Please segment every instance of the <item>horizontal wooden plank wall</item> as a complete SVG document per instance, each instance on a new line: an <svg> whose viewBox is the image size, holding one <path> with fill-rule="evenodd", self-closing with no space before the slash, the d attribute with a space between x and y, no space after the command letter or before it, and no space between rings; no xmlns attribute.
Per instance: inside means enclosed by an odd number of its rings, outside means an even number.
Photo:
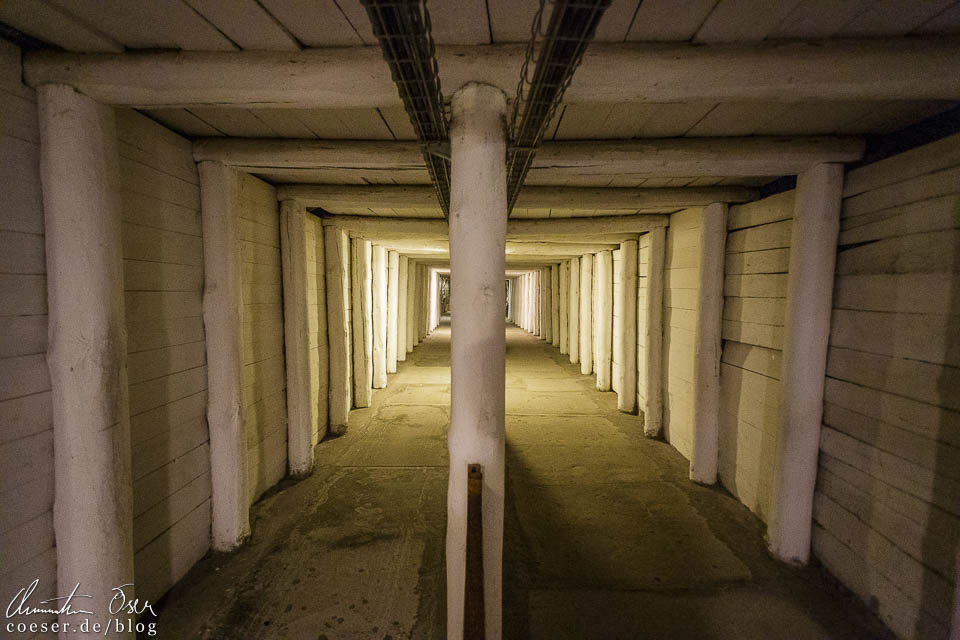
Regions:
<svg viewBox="0 0 960 640"><path fill-rule="evenodd" d="M722 331L723 349L721 360L721 418L719 438L719 480L728 490L762 519L766 520L772 487L779 415L782 346L794 194L792 190L754 202L730 208L726 248Z"/></svg>
<svg viewBox="0 0 960 640"><path fill-rule="evenodd" d="M645 405L646 398L645 394L647 377L645 351L645 339L647 324L647 300L650 251L649 234L644 234L639 237L638 244L638 273L637 314L637 366L638 370L637 383L637 408L642 412Z"/></svg>
<svg viewBox="0 0 960 640"><path fill-rule="evenodd" d="M956 554L960 532L960 244L960 134L852 171L846 176L825 392L824 418L815 508L814 551L823 563L865 601L874 603L882 619L900 636L921 639L946 637L953 605Z"/></svg>
<svg viewBox="0 0 960 640"><path fill-rule="evenodd" d="M689 460L692 452L693 432L693 375L701 245L702 209L692 208L672 214L666 236L663 305L663 432L667 441Z"/></svg>
<svg viewBox="0 0 960 640"><path fill-rule="evenodd" d="M251 504L285 475L287 447L281 258L280 252L278 207L275 189L268 184L248 174L241 174L239 204L243 302L243 401L244 424L248 448L248 493Z"/></svg>
<svg viewBox="0 0 960 640"><path fill-rule="evenodd" d="M612 348L611 385L613 391L619 393L619 377L623 346L622 323L622 311L620 301L622 286L621 276L622 252L618 249L613 251L613 298L612 311L613 315L612 332Z"/></svg>
<svg viewBox="0 0 960 640"><path fill-rule="evenodd" d="M310 214L305 214L305 223L307 275L308 321L311 379L311 399L314 409L314 419L313 442L315 446L327 433L329 410L328 394L329 384L329 359L327 329L326 292L323 230L320 219Z"/></svg>
<svg viewBox="0 0 960 640"><path fill-rule="evenodd" d="M45 359L47 344L47 308L43 210L39 174L39 137L35 92L21 84L20 50L0 39L0 195L0 385L0 563L0 593L9 601L19 590L39 578L39 585L33 597L39 600L56 596L56 561L52 512L54 489L52 412L49 374ZM51 622L56 617L36 615L28 618L11 618L9 622Z"/></svg>
<svg viewBox="0 0 960 640"><path fill-rule="evenodd" d="M120 160L126 326L128 335L128 375L133 479L135 576L138 596L157 600L209 550L210 498L209 430L206 421L207 379L202 315L203 253L199 201L199 180L189 141L132 110L116 110Z"/></svg>

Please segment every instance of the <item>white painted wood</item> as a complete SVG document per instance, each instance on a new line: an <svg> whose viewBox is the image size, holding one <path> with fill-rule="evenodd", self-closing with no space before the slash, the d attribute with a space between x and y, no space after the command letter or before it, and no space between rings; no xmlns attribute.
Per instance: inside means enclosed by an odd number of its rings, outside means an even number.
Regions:
<svg viewBox="0 0 960 640"><path fill-rule="evenodd" d="M960 78L949 71L960 65L960 47L952 36L694 46L689 44L651 45L595 43L587 50L577 74L563 99L569 104L584 103L752 101L957 99L960 95ZM140 106L238 105L301 108L399 107L397 93L377 47L315 49L286 53L250 52L193 52L81 56L76 54L37 52L25 56L24 74L29 86L58 83L74 86L96 100L110 104ZM439 46L438 63L448 92L470 81L491 83L511 95L516 87L516 69L521 67L524 45L495 45L477 47Z"/></svg>
<svg viewBox="0 0 960 640"><path fill-rule="evenodd" d="M569 288L568 311L568 340L569 358L572 365L580 362L580 315L581 311L580 288L581 277L580 272L581 258L572 258L569 263L569 271L568 280Z"/></svg>
<svg viewBox="0 0 960 640"><path fill-rule="evenodd" d="M102 602L110 602L113 587L133 582L133 504L126 366L127 348L125 325L117 139L113 111L65 86L45 86L37 92L40 129L40 176L42 181L47 267L49 342L46 356L52 390L53 448L56 473L54 511L58 584L82 583L86 594ZM102 608L89 617L105 626L111 621ZM130 637L112 631L108 637ZM61 623L71 615L60 613Z"/></svg>
<svg viewBox="0 0 960 640"><path fill-rule="evenodd" d="M588 375L592 373L593 367L593 275L594 254L585 254L580 260L579 317L579 357L582 375Z"/></svg>
<svg viewBox="0 0 960 640"><path fill-rule="evenodd" d="M569 353L569 330L568 326L569 310L569 297L570 293L569 286L569 261L564 261L559 264L558 285L559 294L558 319L559 343L558 345L561 355L565 355Z"/></svg>
<svg viewBox="0 0 960 640"><path fill-rule="evenodd" d="M720 416L720 380L721 334L723 303L723 271L727 226L727 209L724 204L718 203L704 208L703 217L696 324L693 402L694 409L693 426L693 444L690 465L690 478L699 484L714 485L717 479L719 422Z"/></svg>
<svg viewBox="0 0 960 640"><path fill-rule="evenodd" d="M407 258L408 262L407 267L407 286L404 293L405 297L406 313L406 328L405 351L411 354L416 344L415 330L416 326L416 311L415 307L416 289L416 273L417 265L415 260Z"/></svg>
<svg viewBox="0 0 960 640"><path fill-rule="evenodd" d="M204 284L203 309L207 356L208 394L207 420L210 432L212 492L212 547L223 552L236 548L250 535L247 494L247 451L242 408L242 318L241 267L239 220L236 210L238 195L238 178L233 170L215 162L199 163L202 202L201 213L207 231L203 237L204 259Z"/></svg>
<svg viewBox="0 0 960 640"><path fill-rule="evenodd" d="M351 293L352 297L353 347L353 407L362 408L369 407L372 400L373 360L372 346L373 342L372 304L371 243L365 239L355 238L351 240L352 252L351 266L352 278Z"/></svg>
<svg viewBox="0 0 960 640"><path fill-rule="evenodd" d="M501 90L472 83L454 94L452 106L451 145L452 174L450 223L451 277L457 284L451 288L451 417L449 433L450 464L448 493L446 565L448 585L464 585L465 575L467 464L480 464L483 472L483 539L485 636L489 640L501 638L502 560L503 539L505 442L505 364L504 302L505 242L507 212L505 155L506 143L503 125L507 101ZM463 629L463 588L447 589L447 628L451 637L459 637Z"/></svg>
<svg viewBox="0 0 960 640"><path fill-rule="evenodd" d="M832 305L832 290L843 182L843 165L825 164L799 175L794 213L781 384L780 426L774 470L774 482L768 530L768 544L772 553L790 564L805 564L809 558L811 539L811 520L823 406L824 384Z"/></svg>
<svg viewBox="0 0 960 640"><path fill-rule="evenodd" d="M341 435L345 432L351 404L351 380L349 312L346 298L349 261L349 238L341 231L333 227L324 227L326 271L327 315L329 350L329 412L330 432L335 435Z"/></svg>
<svg viewBox="0 0 960 640"><path fill-rule="evenodd" d="M372 257L373 339L373 389L379 389L386 388L387 382L388 297L388 256L386 248L380 245L374 245Z"/></svg>
<svg viewBox="0 0 960 640"><path fill-rule="evenodd" d="M752 136L739 138L661 138L644 140L561 142L545 142L538 151L530 175L556 167L570 168L580 175L630 174L639 180L651 177L716 176L778 176L798 173L819 162L854 162L862 157L864 145L862 139L851 137L771 137ZM332 168L404 171L422 170L423 161L419 145L411 141L303 140L275 139L203 138L194 143L195 160L214 160L247 169L286 169Z"/></svg>
<svg viewBox="0 0 960 640"><path fill-rule="evenodd" d="M744 202L754 199L757 194L756 190L742 187L637 188L540 187L529 186L524 188L516 203L516 208L550 208L560 210L581 210L602 211L637 210L647 208L679 208L705 205L714 202ZM321 207L333 213L350 212L370 208L411 208L423 211L440 211L434 188L427 185L288 185L280 187L278 196L282 199L298 199L306 206ZM510 222L532 224L536 222L515 220ZM600 226L593 229L593 233L599 233Z"/></svg>
<svg viewBox="0 0 960 640"><path fill-rule="evenodd" d="M595 367L596 375L596 388L601 391L610 391L612 384L612 336L613 314L613 261L612 252L608 250L596 253L596 305L597 313L594 320L597 346Z"/></svg>
<svg viewBox="0 0 960 640"><path fill-rule="evenodd" d="M538 274L541 282L541 288L542 292L541 299L540 321L541 335L547 343L552 344L553 340L553 295L551 267L544 267L539 270Z"/></svg>
<svg viewBox="0 0 960 640"><path fill-rule="evenodd" d="M399 282L399 254L395 251L388 251L387 309L386 361L387 373L396 373L398 357L398 322L399 300L398 290Z"/></svg>
<svg viewBox="0 0 960 640"><path fill-rule="evenodd" d="M560 339L560 313L560 301L561 297L559 285L559 273L560 269L559 265L550 265L550 274L551 300L550 312L551 316L550 320L551 324L551 344L556 347L559 347Z"/></svg>
<svg viewBox="0 0 960 640"><path fill-rule="evenodd" d="M0 21L22 32L55 44L69 51L84 52L123 52L123 46L100 32L78 21L67 13L52 5L34 0L5 0L0 6Z"/></svg>
<svg viewBox="0 0 960 640"><path fill-rule="evenodd" d="M637 378L638 372L637 353L638 338L637 315L638 265L638 243L635 239L621 243L620 276L620 299L617 304L621 315L619 327L622 335L620 342L621 351L619 356L618 409L626 413L633 413L637 405Z"/></svg>
<svg viewBox="0 0 960 640"><path fill-rule="evenodd" d="M314 461L312 435L314 431L313 407L310 396L311 376L309 357L309 331L307 279L307 261L304 211L297 202L288 200L281 203L280 214L280 232L283 287L284 346L285 351L287 416L287 452L289 473L294 476L302 476L311 473Z"/></svg>
<svg viewBox="0 0 960 640"><path fill-rule="evenodd" d="M407 352L407 299L409 258L406 256L399 256L398 261L397 294L397 336L396 341L397 361L405 361Z"/></svg>

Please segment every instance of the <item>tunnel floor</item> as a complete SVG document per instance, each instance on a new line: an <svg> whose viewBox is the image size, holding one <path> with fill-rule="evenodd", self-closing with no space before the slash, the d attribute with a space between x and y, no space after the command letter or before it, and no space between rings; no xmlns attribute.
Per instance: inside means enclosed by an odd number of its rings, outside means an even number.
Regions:
<svg viewBox="0 0 960 640"><path fill-rule="evenodd" d="M773 561L765 552L762 523L722 489L701 487L687 481L687 461L668 444L643 438L641 418L617 412L615 394L595 391L594 380L542 341L511 325L507 330L507 471L504 566L504 638L634 638L761 639L890 638L867 609L818 568L792 569ZM445 431L449 420L449 328L443 325L400 364L387 389L375 392L371 408L352 411L346 435L320 443L315 472L303 481L286 481L252 507L252 542L235 554L208 554L164 600L157 626L161 637L194 638L392 639L445 637L444 547L447 458Z"/></svg>

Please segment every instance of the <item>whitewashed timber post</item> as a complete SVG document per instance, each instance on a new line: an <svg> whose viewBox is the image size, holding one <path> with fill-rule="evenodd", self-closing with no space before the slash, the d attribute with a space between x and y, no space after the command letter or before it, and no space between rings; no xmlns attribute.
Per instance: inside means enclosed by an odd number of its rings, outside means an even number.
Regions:
<svg viewBox="0 0 960 640"><path fill-rule="evenodd" d="M551 294L551 341L552 345L559 348L560 344L560 313L559 315L561 297L559 282L559 277L560 265L551 265L550 270Z"/></svg>
<svg viewBox="0 0 960 640"><path fill-rule="evenodd" d="M416 280L416 261L408 258L407 273L407 287L404 293L406 301L406 326L405 349L407 353L412 353L414 347L416 343L415 332L415 302Z"/></svg>
<svg viewBox="0 0 960 640"><path fill-rule="evenodd" d="M596 345L596 389L602 391L611 391L612 359L613 290L613 266L612 251L607 250L597 253L595 266L597 287L596 296L596 306L597 312L595 321Z"/></svg>
<svg viewBox="0 0 960 640"><path fill-rule="evenodd" d="M45 223L49 342L47 351L54 430L54 509L58 585L67 594L74 584L81 584L82 593L92 595L93 620L109 626L105 605L111 601L113 587L133 583L133 507L129 410L126 365L127 349L124 306L120 187L116 132L113 111L65 86L47 85L37 89L41 145L40 164ZM60 613L60 622L75 622L67 613ZM108 637L132 637L132 634L109 632Z"/></svg>
<svg viewBox="0 0 960 640"><path fill-rule="evenodd" d="M483 474L483 541L485 632L489 640L501 638L502 560L504 503L505 383L504 287L506 222L507 218L506 175L505 95L494 87L471 83L454 93L452 107L451 153L452 171L450 226L451 277L457 286L452 287L451 392L450 457L447 540L447 626L449 639L462 637L465 575L467 464L480 463Z"/></svg>
<svg viewBox="0 0 960 640"><path fill-rule="evenodd" d="M593 274L594 254L584 254L581 259L580 269L579 308L579 355L582 375L589 375L593 369L593 336L592 332L593 282Z"/></svg>
<svg viewBox="0 0 960 640"><path fill-rule="evenodd" d="M569 303L569 262L565 261L560 264L558 281L559 297L558 319L559 339L559 350L562 355L569 355L569 330L568 325Z"/></svg>
<svg viewBox="0 0 960 640"><path fill-rule="evenodd" d="M580 283L581 279L580 270L581 258L571 258L570 263L570 268L568 277L570 290L569 296L568 321L568 333L569 359L571 364L579 364L580 342L580 331L579 324L581 312L580 303Z"/></svg>
<svg viewBox="0 0 960 640"><path fill-rule="evenodd" d="M351 270L352 274L352 282L353 354L353 405L358 408L365 408L370 406L372 399L372 381L373 377L372 362L372 344L373 340L372 309L371 243L367 240L356 238L351 240L352 248Z"/></svg>
<svg viewBox="0 0 960 640"><path fill-rule="evenodd" d="M621 352L618 359L620 363L618 387L618 411L632 414L636 406L637 394L637 351L638 343L637 320L638 276L638 240L628 240L620 243L621 258L620 262L621 268L620 286L621 298L617 306L620 310Z"/></svg>
<svg viewBox="0 0 960 640"><path fill-rule="evenodd" d="M329 407L329 428L332 435L341 435L346 431L352 396L350 331L346 295L350 246L348 237L342 230L334 226L324 226L325 271L326 281L328 337L329 343L329 383L328 389Z"/></svg>
<svg viewBox="0 0 960 640"><path fill-rule="evenodd" d="M727 219L727 204L713 203L704 208L701 232L701 255L695 338L695 354L693 379L693 441L689 473L692 480L700 484L711 485L717 482L720 410L720 379L721 333L723 301L724 266Z"/></svg>
<svg viewBox="0 0 960 640"><path fill-rule="evenodd" d="M554 291L552 287L551 267L544 267L538 271L541 281L541 335L548 344L552 344L553 340L552 321L552 315Z"/></svg>
<svg viewBox="0 0 960 640"><path fill-rule="evenodd" d="M296 200L283 200L280 205L280 229L283 299L284 336L286 379L288 464L291 476L302 476L310 473L314 462L313 443L314 421L314 407L311 401L310 345L307 293L306 211Z"/></svg>
<svg viewBox="0 0 960 640"><path fill-rule="evenodd" d="M399 277L399 254L395 251L388 251L387 314L386 357L386 367L387 373L396 373L398 357L398 345Z"/></svg>
<svg viewBox="0 0 960 640"><path fill-rule="evenodd" d="M387 251L383 246L374 245L372 249L372 295L373 335L373 365L372 386L375 390L385 388L387 384L387 356L388 306L387 302L388 270Z"/></svg>
<svg viewBox="0 0 960 640"><path fill-rule="evenodd" d="M659 437L662 431L662 399L663 327L663 299L665 268L666 227L657 227L648 232L647 295L645 312L644 359L644 403L641 408L644 415L644 433L646 437L654 438Z"/></svg>
<svg viewBox="0 0 960 640"><path fill-rule="evenodd" d="M396 349L398 362L406 360L407 348L407 306L408 276L409 258L406 256L399 256L398 260L397 293L397 328Z"/></svg>
<svg viewBox="0 0 960 640"><path fill-rule="evenodd" d="M203 227L204 269L203 311L208 381L207 418L210 438L212 523L211 527L212 547L218 551L229 551L241 545L250 534L249 503L247 492L247 449L243 418L242 382L243 378L242 349L243 316L239 218L237 210L239 183L236 171L217 162L205 161L198 164L201 192L201 211Z"/></svg>
<svg viewBox="0 0 960 640"><path fill-rule="evenodd" d="M789 264L782 365L779 427L768 530L768 545L773 555L790 564L806 564L810 552L813 502L817 471L836 254L840 218L844 170L841 164L820 164L799 175L796 189Z"/></svg>

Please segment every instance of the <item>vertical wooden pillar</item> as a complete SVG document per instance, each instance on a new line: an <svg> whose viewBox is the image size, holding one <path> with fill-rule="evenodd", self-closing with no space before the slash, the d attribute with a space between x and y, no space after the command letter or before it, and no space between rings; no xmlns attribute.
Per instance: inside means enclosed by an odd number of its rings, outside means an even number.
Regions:
<svg viewBox="0 0 960 640"><path fill-rule="evenodd" d="M579 353L582 375L589 375L593 368L593 330L592 326L593 316L592 312L593 302L593 270L594 258L593 254L584 254L581 259L580 269L579 312Z"/></svg>
<svg viewBox="0 0 960 640"><path fill-rule="evenodd" d="M239 546L250 535L249 508L247 489L247 448L243 419L242 376L242 335L243 317L239 220L237 209L239 183L235 170L216 162L205 161L198 164L201 190L201 211L203 227L204 269L203 309L208 383L207 417L210 439L212 506L212 547L218 551L229 551Z"/></svg>
<svg viewBox="0 0 960 640"><path fill-rule="evenodd" d="M314 409L311 399L310 343L308 309L305 210L295 200L283 200L280 209L280 229L282 272L287 411L287 425L288 463L291 476L301 476L310 473L314 464L313 443L314 421Z"/></svg>
<svg viewBox="0 0 960 640"><path fill-rule="evenodd" d="M569 354L569 336L568 321L569 299L569 264L566 260L565 262L560 263L558 271L558 289L559 293L558 308L558 345L560 353L563 355Z"/></svg>
<svg viewBox="0 0 960 640"><path fill-rule="evenodd" d="M386 347L387 373L395 373L397 369L398 353L399 271L399 254L395 251L388 251L387 316L387 328Z"/></svg>
<svg viewBox="0 0 960 640"><path fill-rule="evenodd" d="M505 428L505 343L503 305L507 211L504 119L507 101L502 91L488 85L468 84L454 94L452 103L451 148L452 172L450 224L451 275L457 286L452 287L451 394L451 419L449 433L450 466L448 496L447 548L447 628L449 637L462 637L465 571L467 464L480 464L483 476L483 550L485 630L487 640L501 638L502 560L504 500Z"/></svg>
<svg viewBox="0 0 960 640"><path fill-rule="evenodd" d="M40 164L45 222L49 339L47 354L54 425L55 493L54 506L58 584L65 595L79 582L82 593L92 595L93 622L110 623L105 604L111 601L113 587L133 583L133 512L123 276L120 188L114 111L64 86L41 86L37 91L41 143ZM64 612L59 621L74 623L73 618ZM107 637L133 637L129 634L110 632Z"/></svg>
<svg viewBox="0 0 960 640"><path fill-rule="evenodd" d="M385 388L387 384L387 348L388 322L388 267L387 250L382 246L375 244L372 248L372 289L373 341L373 365L372 388L377 389Z"/></svg>
<svg viewBox="0 0 960 640"><path fill-rule="evenodd" d="M571 365L579 363L580 334L580 282L581 278L580 269L581 258L571 258L568 278L570 290L568 304L568 334L569 357Z"/></svg>
<svg viewBox="0 0 960 640"><path fill-rule="evenodd" d="M352 397L350 328L346 296L349 259L349 239L343 231L333 226L324 226L326 273L327 317L329 352L329 387L328 391L330 432L335 435L342 435L346 429Z"/></svg>
<svg viewBox="0 0 960 640"><path fill-rule="evenodd" d="M813 501L817 470L834 276L843 184L843 166L839 164L820 164L798 176L792 227L781 382L780 417L770 515L768 523L768 542L771 552L782 560L794 564L804 564L809 560Z"/></svg>
<svg viewBox="0 0 960 640"><path fill-rule="evenodd" d="M370 406L372 399L373 359L372 348L373 338L372 315L372 292L371 255L372 249L370 241L359 238L351 239L352 249L351 265L352 279L353 357L353 405L358 408L365 408Z"/></svg>
<svg viewBox="0 0 960 640"><path fill-rule="evenodd" d="M553 340L553 305L554 291L552 286L551 267L544 267L539 271L542 287L541 329L541 333L546 342L552 344Z"/></svg>
<svg viewBox="0 0 960 640"><path fill-rule="evenodd" d="M417 267L416 261L408 259L407 272L407 286L405 294L406 300L406 337L405 344L407 353L412 353L413 349L417 342L415 334L416 323L415 314L416 271Z"/></svg>
<svg viewBox="0 0 960 640"><path fill-rule="evenodd" d="M406 360L407 346L406 347L407 327L407 309L408 267L409 259L405 256L398 256L397 284L397 305L396 358L398 362Z"/></svg>
<svg viewBox="0 0 960 640"><path fill-rule="evenodd" d="M704 208L701 232L701 256L697 310L693 391L694 397L693 442L690 465L690 478L697 483L711 485L717 482L720 406L720 375L721 337L727 204L713 203Z"/></svg>
<svg viewBox="0 0 960 640"><path fill-rule="evenodd" d="M612 359L613 287L613 268L612 251L607 250L597 253L595 266L597 289L595 294L597 314L595 318L596 352L596 388L601 391L611 391Z"/></svg>
<svg viewBox="0 0 960 640"><path fill-rule="evenodd" d="M621 337L619 341L621 351L617 358L619 363L618 400L618 408L621 412L632 413L636 407L637 393L637 350L638 344L637 321L638 281L638 241L628 240L620 243L621 258L620 263L620 299L617 306L620 310L620 329Z"/></svg>
<svg viewBox="0 0 960 640"><path fill-rule="evenodd" d="M550 272L551 294L551 325L552 329L551 334L551 341L552 345L559 348L560 342L560 302L561 296L559 282L559 277L560 265L551 265L549 268Z"/></svg>
<svg viewBox="0 0 960 640"><path fill-rule="evenodd" d="M653 438L659 437L662 431L662 394L663 382L662 375L663 349L662 345L663 329L663 294L664 288L666 227L659 227L651 230L648 235L649 247L649 258L647 266L647 279L646 322L644 340L644 362L646 375L644 382L644 404L641 408L644 414L644 435Z"/></svg>

